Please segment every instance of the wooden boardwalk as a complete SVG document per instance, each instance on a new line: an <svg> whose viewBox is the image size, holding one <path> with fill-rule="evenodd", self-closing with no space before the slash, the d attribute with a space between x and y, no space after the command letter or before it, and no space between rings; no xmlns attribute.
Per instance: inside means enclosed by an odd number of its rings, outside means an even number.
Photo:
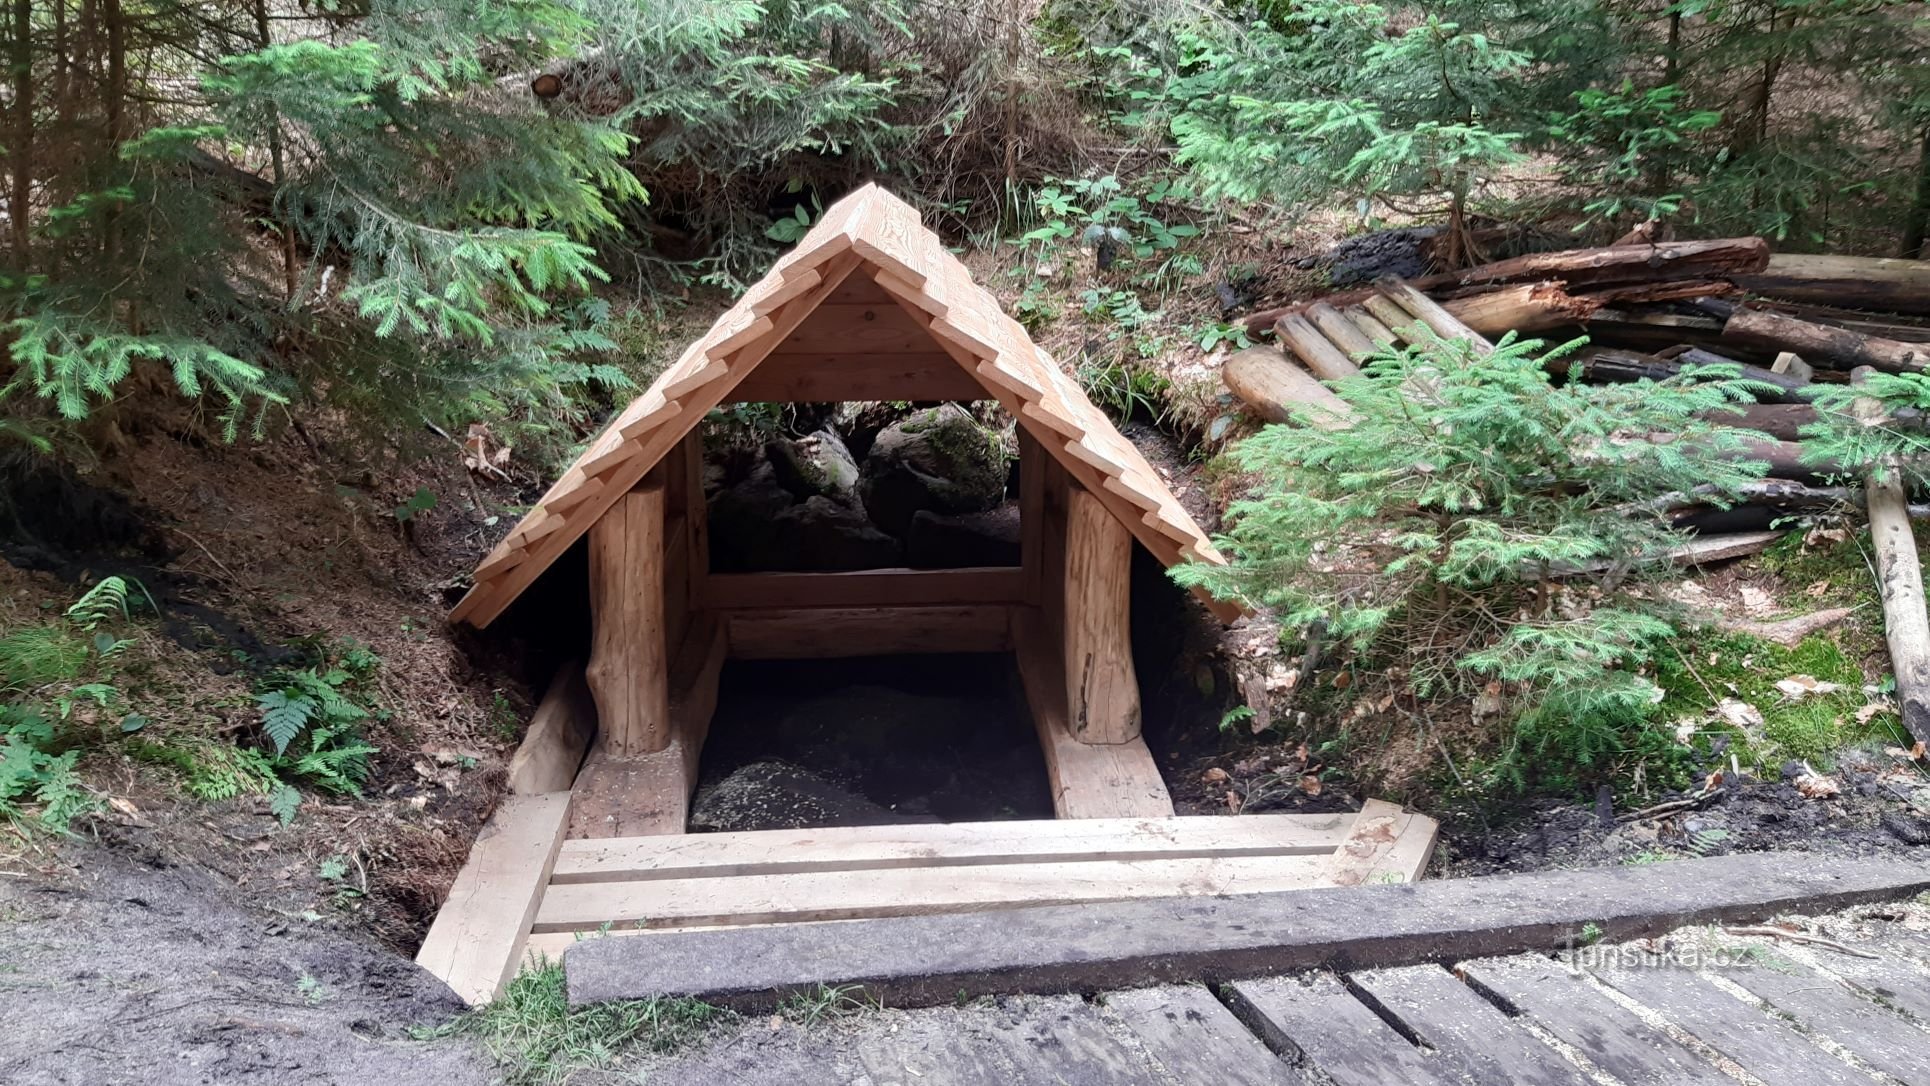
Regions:
<svg viewBox="0 0 1930 1086"><path fill-rule="evenodd" d="M1028 1086L1032 1084L1394 1086L1486 1086L1499 1083L1646 1086L1828 1086L1839 1083L1930 1086L1930 934L1895 923L1863 922L1845 941L1855 953L1760 938L1736 938L1704 930L1685 937L1590 949L1564 958L1532 955L1344 973L1319 972L1206 986L1168 986L1111 992L1095 997L1017 997L915 1012L865 1012L824 1029L758 1019L697 1051L657 1063L645 1072L652 1084L719 1081L884 1086Z"/></svg>

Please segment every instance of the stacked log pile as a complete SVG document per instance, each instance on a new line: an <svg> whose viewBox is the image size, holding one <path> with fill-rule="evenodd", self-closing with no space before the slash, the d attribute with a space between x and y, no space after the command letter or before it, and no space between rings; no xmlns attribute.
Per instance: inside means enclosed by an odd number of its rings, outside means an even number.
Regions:
<svg viewBox="0 0 1930 1086"><path fill-rule="evenodd" d="M1676 557L1688 563L1735 557L1764 548L1794 516L1867 503L1883 573L1886 622L1900 670L1921 669L1923 689L1905 692L1906 722L1918 737L1930 739L1930 643L1921 584L1904 574L1919 568L1908 518L1922 513L1898 488L1863 479L1868 465L1820 464L1804 456L1800 432L1818 417L1806 394L1815 382L1842 382L1867 369L1901 373L1930 371L1930 262L1832 256L1772 255L1761 237L1652 244L1644 240L1602 248L1531 254L1468 269L1411 279L1382 278L1373 285L1256 313L1246 319L1249 334L1273 333L1278 347L1252 347L1229 358L1221 373L1229 389L1266 421L1284 421L1291 406L1313 407L1313 425L1349 426L1351 410L1326 384L1350 375L1383 344L1463 337L1482 348L1509 331L1555 344L1586 336L1587 345L1553 362L1570 381L1615 382L1665 379L1696 365L1731 362L1764 386L1754 405L1718 420L1763 434L1744 454L1769 464L1768 478L1750 489L1739 506L1718 509L1690 494L1658 496L1655 504L1695 537Z"/></svg>

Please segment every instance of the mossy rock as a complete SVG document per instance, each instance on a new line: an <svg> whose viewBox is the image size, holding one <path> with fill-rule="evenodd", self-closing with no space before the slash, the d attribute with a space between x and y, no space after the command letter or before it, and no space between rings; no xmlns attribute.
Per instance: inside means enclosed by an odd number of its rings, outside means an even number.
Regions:
<svg viewBox="0 0 1930 1086"><path fill-rule="evenodd" d="M903 539L908 534L913 517L921 511L949 514L983 512L1003 500L1010 459L1001 436L956 406L948 405L921 410L881 431L868 452L859 489L867 513L881 529Z"/></svg>

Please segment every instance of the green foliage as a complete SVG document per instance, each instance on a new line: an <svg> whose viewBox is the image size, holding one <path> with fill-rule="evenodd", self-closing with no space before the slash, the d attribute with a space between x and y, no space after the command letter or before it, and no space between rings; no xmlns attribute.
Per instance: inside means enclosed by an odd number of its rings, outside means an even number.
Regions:
<svg viewBox="0 0 1930 1086"><path fill-rule="evenodd" d="M562 966L546 962L517 974L498 999L442 1026L420 1032L420 1036L469 1036L479 1038L514 1086L543 1086L563 1082L578 1070L602 1070L618 1066L629 1051L666 1052L695 1040L713 1026L729 1019L729 1012L694 1000L670 998L605 1003L575 1008L568 1003Z"/></svg>
<svg viewBox="0 0 1930 1086"><path fill-rule="evenodd" d="M1034 196L1035 210L1042 224L1021 236L1021 242L1045 245L1077 239L1078 244L1102 252L1122 251L1140 261L1179 247L1183 240L1198 235L1198 227L1186 223L1169 224L1154 212L1163 204L1184 199L1187 192L1167 180L1154 183L1143 198L1125 191L1118 176L1109 174L1099 177L1057 181L1044 184ZM1101 270L1110 264L1110 256L1100 259Z"/></svg>
<svg viewBox="0 0 1930 1086"><path fill-rule="evenodd" d="M59 834L70 833L73 820L97 809L99 804L80 779L75 767L82 752L78 749L61 749L53 723L34 711L14 704L0 706L0 818L16 827L44 830Z"/></svg>
<svg viewBox="0 0 1930 1086"><path fill-rule="evenodd" d="M436 503L436 496L427 487L418 489L409 499L396 507L392 512L396 520L406 524L421 514L433 509Z"/></svg>
<svg viewBox="0 0 1930 1086"><path fill-rule="evenodd" d="M1773 774L1785 760L1804 760L1825 771L1843 747L1863 740L1901 741L1900 721L1892 714L1881 714L1859 722L1856 711L1868 702L1861 666L1827 635L1813 635L1792 648L1737 633L1705 631L1656 657L1655 680L1666 695L1656 711L1664 720L1697 722L1696 740L1704 746L1721 737L1745 765ZM1715 715L1716 705L1724 699L1735 699L1757 708L1764 720L1759 728L1746 728ZM1777 688L1776 682L1804 675L1839 689L1792 696Z"/></svg>
<svg viewBox="0 0 1930 1086"><path fill-rule="evenodd" d="M360 739L360 726L372 717L372 709L362 702L380 660L364 646L350 641L333 645L316 666L280 670L257 690L255 697L264 736L275 751L268 763L271 778L302 780L324 790L341 794L358 794L368 775L367 757L378 750Z"/></svg>
<svg viewBox="0 0 1930 1086"><path fill-rule="evenodd" d="M1180 566L1176 579L1274 610L1287 629L1318 623L1336 640L1400 676L1415 695L1506 696L1512 728L1490 773L1506 783L1560 788L1612 777L1652 744L1644 726L1658 692L1639 672L1673 628L1666 612L1628 589L1631 576L1679 540L1648 498L1701 486L1717 500L1759 474L1763 465L1732 458L1747 435L1707 419L1751 398L1750 386L1730 373L1706 370L1665 381L1612 386L1556 385L1548 377L1538 343L1505 340L1486 356L1461 341L1386 351L1334 388L1358 415L1349 428L1270 425L1230 453L1254 479L1254 487L1229 509L1230 530L1220 543L1231 564ZM1666 445L1642 438L1651 432L1681 435Z"/></svg>
<svg viewBox="0 0 1930 1086"><path fill-rule="evenodd" d="M228 800L243 795L270 794L280 785L271 757L262 751L209 739L179 739L170 741L140 740L129 743L124 748L131 757L148 764L168 767L179 773L184 791L196 798L208 801Z"/></svg>
<svg viewBox="0 0 1930 1086"><path fill-rule="evenodd" d="M1920 487L1930 482L1930 428L1924 421L1930 410L1930 376L1917 373L1896 374L1873 372L1857 384L1816 384L1809 393L1818 410L1818 419L1801 430L1806 458L1815 463L1834 462L1903 482L1906 487ZM1867 400L1867 410L1858 402Z"/></svg>
<svg viewBox="0 0 1930 1086"><path fill-rule="evenodd" d="M882 1008L882 1004L859 984L827 985L821 983L808 990L799 992L787 998L780 1004L779 1013L797 1024L808 1028Z"/></svg>
<svg viewBox="0 0 1930 1086"><path fill-rule="evenodd" d="M1696 164L1699 153L1693 136L1713 129L1722 121L1720 112L1687 107L1683 88L1674 85L1640 88L1626 78L1614 89L1587 88L1575 93L1575 110L1552 120L1545 137L1564 151L1563 172L1572 184L1601 190L1601 194L1583 206L1592 218L1618 222L1632 217L1650 220L1666 218L1681 209L1682 195L1661 190Z"/></svg>

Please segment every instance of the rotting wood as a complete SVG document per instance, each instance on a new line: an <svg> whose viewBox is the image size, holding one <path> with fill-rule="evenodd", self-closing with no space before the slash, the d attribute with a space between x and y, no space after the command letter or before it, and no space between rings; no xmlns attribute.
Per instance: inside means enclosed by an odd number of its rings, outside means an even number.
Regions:
<svg viewBox="0 0 1930 1086"><path fill-rule="evenodd" d="M1690 279L1722 279L1759 272L1769 265L1768 243L1758 237L1598 248L1529 254L1460 271L1426 276L1409 281L1417 290L1427 292L1450 289L1559 281L1570 291L1601 290L1619 286ZM1250 333L1264 330L1285 314L1299 309L1298 304L1256 312L1244 319ZM1337 307L1358 304L1373 292L1365 288L1327 296L1326 301Z"/></svg>
<svg viewBox="0 0 1930 1086"><path fill-rule="evenodd" d="M731 656L746 659L805 659L879 655L1010 651L1009 606L974 605L725 611Z"/></svg>
<svg viewBox="0 0 1930 1086"><path fill-rule="evenodd" d="M1272 347L1252 347L1236 352L1222 365L1221 376L1228 389L1266 422L1286 422L1291 408L1297 406L1305 409L1304 417L1308 424L1323 429L1340 429L1352 425L1354 411L1347 403Z"/></svg>
<svg viewBox="0 0 1930 1086"><path fill-rule="evenodd" d="M664 487L660 479L647 482L626 496L590 530L589 571L594 630L586 681L596 698L601 744L618 757L662 751L669 743L668 702L669 663L664 614Z"/></svg>
<svg viewBox="0 0 1930 1086"><path fill-rule="evenodd" d="M1910 735L1920 743L1930 744L1930 613L1927 609L1920 556L1913 532L1900 464L1879 462L1869 466L1865 474L1865 502L1873 547L1877 557L1877 573L1884 614L1886 639L1889 648L1902 720ZM1865 422L1881 416L1882 406L1875 400L1864 396L1854 403L1855 414ZM1868 371L1859 370L1852 378L1859 383L1867 379Z"/></svg>
<svg viewBox="0 0 1930 1086"><path fill-rule="evenodd" d="M1222 1003L1201 986L1176 986L1109 993L1104 1002L1175 1082L1211 1083L1215 1086L1286 1086L1297 1081L1286 1066L1243 1026Z"/></svg>
<svg viewBox="0 0 1930 1086"><path fill-rule="evenodd" d="M416 963L445 982L468 1004L485 1003L497 997L520 965L524 943L541 901L554 862L563 840L569 802L568 793L507 796L486 822L434 920L416 958Z"/></svg>
<svg viewBox="0 0 1930 1086"><path fill-rule="evenodd" d="M1116 744L1137 740L1141 726L1141 704L1130 639L1131 537L1095 497L1081 487L1068 493L1065 572L1063 585L1064 643L1068 714L1073 736L1085 743Z"/></svg>
<svg viewBox="0 0 1930 1086"><path fill-rule="evenodd" d="M1738 276L1735 283L1747 291L1779 299L1853 309L1930 316L1930 261L1815 254L1773 254L1761 272Z"/></svg>
<svg viewBox="0 0 1930 1086"><path fill-rule="evenodd" d="M559 667L533 716L520 745L508 764L507 791L516 794L538 794L569 791L596 733L596 707L585 680L584 666L580 660L571 660Z"/></svg>
<svg viewBox="0 0 1930 1086"><path fill-rule="evenodd" d="M1799 404L1807 402L1804 394L1810 382L1792 374L1777 373L1764 368L1700 357L1700 352L1686 352L1674 359L1613 348L1586 348L1550 363L1552 368L1586 381L1602 383L1629 383L1644 380L1660 382L1681 377L1686 367L1721 362L1737 366L1736 376L1770 387L1756 392L1757 400L1764 403Z"/></svg>
<svg viewBox="0 0 1930 1086"><path fill-rule="evenodd" d="M1358 369L1343 350L1337 347L1307 317L1290 313L1275 323L1274 328L1278 341L1295 355L1303 366L1315 377L1324 381L1337 380L1357 374Z"/></svg>
<svg viewBox="0 0 1930 1086"><path fill-rule="evenodd" d="M1004 864L1285 856L1329 856L1346 840L1359 815L1336 813L1319 815L1264 814L1238 817L1156 817L886 825L698 834L671 838L649 837L566 841L551 876L552 883L647 881L654 879L723 878L839 870L884 872L914 867L990 866Z"/></svg>
<svg viewBox="0 0 1930 1086"><path fill-rule="evenodd" d="M1755 309L1738 309L1726 319L1721 333L1724 340L1773 354L1787 351L1798 355L1812 366L1827 365L1846 370L1865 365L1891 373L1923 372L1930 367L1930 346L1859 334L1850 330L1811 323L1778 313Z"/></svg>
<svg viewBox="0 0 1930 1086"><path fill-rule="evenodd" d="M843 572L714 574L707 577L702 587L702 606L722 610L782 610L829 607L855 608L971 604L1016 604L1025 602L1026 588L1022 567L999 566L931 570L891 568Z"/></svg>

